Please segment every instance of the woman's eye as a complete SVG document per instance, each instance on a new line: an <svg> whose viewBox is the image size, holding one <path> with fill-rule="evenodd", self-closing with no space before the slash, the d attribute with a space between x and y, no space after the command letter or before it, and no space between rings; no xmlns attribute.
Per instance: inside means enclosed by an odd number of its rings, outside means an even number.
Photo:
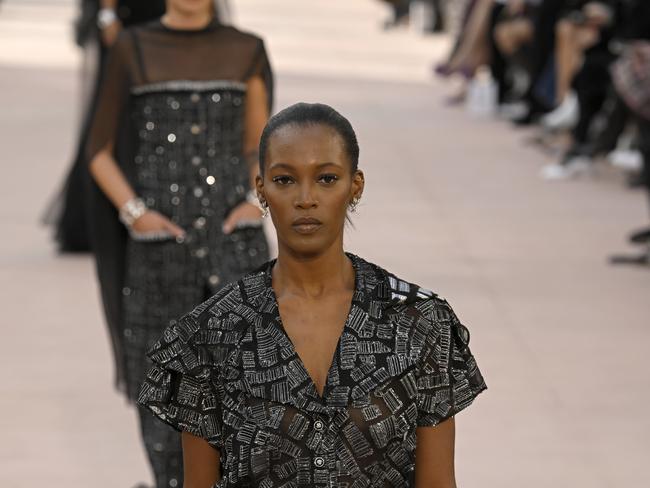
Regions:
<svg viewBox="0 0 650 488"><path fill-rule="evenodd" d="M331 184L338 180L338 176L333 174L327 174L325 175L321 175L318 180L326 184Z"/></svg>
<svg viewBox="0 0 650 488"><path fill-rule="evenodd" d="M272 179L272 181L280 185L286 185L292 182L292 178L288 176L277 176Z"/></svg>

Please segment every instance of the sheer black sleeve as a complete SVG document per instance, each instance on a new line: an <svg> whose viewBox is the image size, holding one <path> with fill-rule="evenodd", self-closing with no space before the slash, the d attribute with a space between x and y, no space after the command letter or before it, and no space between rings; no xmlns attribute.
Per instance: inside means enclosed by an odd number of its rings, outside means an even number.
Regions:
<svg viewBox="0 0 650 488"><path fill-rule="evenodd" d="M273 73L268 55L266 50L264 41L259 38L251 64L246 73L244 78L247 80L256 76L260 77L263 81L266 87L267 98L269 107L269 113L272 113L274 94L274 80Z"/></svg>
<svg viewBox="0 0 650 488"><path fill-rule="evenodd" d="M469 348L469 331L458 319L452 309L446 301L436 298L431 318L431 325L417 369L418 407L418 427L434 426L456 414L471 404L476 396L487 388L476 362Z"/></svg>
<svg viewBox="0 0 650 488"><path fill-rule="evenodd" d="M120 120L121 120L128 101L132 79L131 71L133 66L133 47L132 32L124 31L120 35L110 51L105 68L103 79L100 86L97 108L91 120L90 129L86 150L87 161L91 162L95 155L109 144L115 142L118 134Z"/></svg>

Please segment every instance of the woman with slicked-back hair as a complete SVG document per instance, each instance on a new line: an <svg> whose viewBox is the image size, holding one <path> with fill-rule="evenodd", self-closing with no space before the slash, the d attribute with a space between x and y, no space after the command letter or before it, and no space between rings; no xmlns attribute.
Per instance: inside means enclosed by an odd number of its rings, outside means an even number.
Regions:
<svg viewBox="0 0 650 488"><path fill-rule="evenodd" d="M171 326L148 354L154 363L140 392L139 402L182 433L185 464L185 488L236 487L389 487L454 488L454 416L487 387L468 346L470 336L445 299L342 249L347 212L354 212L364 191L364 174L358 167L359 149L355 132L347 119L327 105L301 103L287 108L270 119L261 136L256 192L277 231L278 257L225 288Z"/></svg>

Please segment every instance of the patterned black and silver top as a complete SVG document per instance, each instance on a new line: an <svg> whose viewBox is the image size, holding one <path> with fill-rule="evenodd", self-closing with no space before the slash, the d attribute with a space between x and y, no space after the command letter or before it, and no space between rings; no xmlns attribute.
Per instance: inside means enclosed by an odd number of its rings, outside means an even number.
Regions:
<svg viewBox="0 0 650 488"><path fill-rule="evenodd" d="M139 402L171 426L203 438L220 451L222 478L217 487L335 486L340 487L409 487L414 485L416 427L435 426L467 407L486 386L468 346L470 336L445 300L431 292L401 280L386 271L350 254L355 268L356 282L351 308L331 365L324 392L321 398L281 324L270 276L273 262L227 287L169 328L148 354L155 364L141 390Z"/></svg>

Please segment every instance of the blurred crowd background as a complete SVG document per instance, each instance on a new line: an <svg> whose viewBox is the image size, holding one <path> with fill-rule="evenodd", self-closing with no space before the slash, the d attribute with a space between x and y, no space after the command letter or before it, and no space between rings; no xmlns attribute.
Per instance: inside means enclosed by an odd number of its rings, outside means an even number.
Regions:
<svg viewBox="0 0 650 488"><path fill-rule="evenodd" d="M540 177L548 181L566 180L590 174L600 159L626 173L626 184L630 189L641 188L648 193L650 186L650 2L641 0L470 0L454 2L432 1L391 1L394 16L385 24L385 28L394 28L404 23L414 24L419 31L438 32L448 29L451 3L460 15L460 23L455 25L453 46L446 58L434 66L435 74L443 78L460 80L458 92L446 100L451 105L464 105L470 113L495 116L511 121L514 126L534 126L539 128L534 137L541 150L550 152L556 160L541 168ZM631 231L629 242L643 246L642 252L632 256L613 255L611 263L648 265L649 226Z"/></svg>

